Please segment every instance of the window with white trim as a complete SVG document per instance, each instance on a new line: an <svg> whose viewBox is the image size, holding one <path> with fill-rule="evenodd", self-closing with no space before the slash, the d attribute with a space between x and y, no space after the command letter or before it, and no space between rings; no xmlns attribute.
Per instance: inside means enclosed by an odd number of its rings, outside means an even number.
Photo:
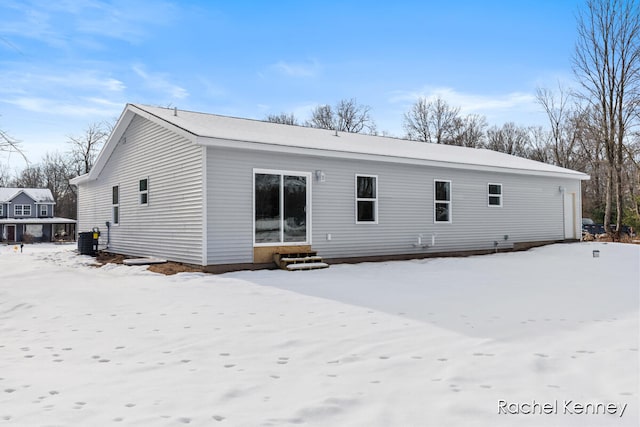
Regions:
<svg viewBox="0 0 640 427"><path fill-rule="evenodd" d="M113 220L113 224L118 226L119 222L119 218L120 214L119 209L119 186L113 186L112 189L112 204Z"/></svg>
<svg viewBox="0 0 640 427"><path fill-rule="evenodd" d="M139 203L142 205L148 205L148 178L144 178L144 179L139 180Z"/></svg>
<svg viewBox="0 0 640 427"><path fill-rule="evenodd" d="M356 175L355 189L356 197L356 223L378 223L378 190L377 181L378 177L374 175Z"/></svg>
<svg viewBox="0 0 640 427"><path fill-rule="evenodd" d="M49 214L48 213L47 205L40 205L40 215L41 217L45 217Z"/></svg>
<svg viewBox="0 0 640 427"><path fill-rule="evenodd" d="M434 180L434 223L452 223L451 200L451 180Z"/></svg>
<svg viewBox="0 0 640 427"><path fill-rule="evenodd" d="M488 206L493 207L502 207L503 203L502 196L502 184L492 183L488 183Z"/></svg>
<svg viewBox="0 0 640 427"><path fill-rule="evenodd" d="M3 216L4 214L4 205L2 204L0 204L0 216Z"/></svg>
<svg viewBox="0 0 640 427"><path fill-rule="evenodd" d="M283 171L254 169L254 245L298 244L310 242L310 186L309 188L311 174L306 172Z"/></svg>
<svg viewBox="0 0 640 427"><path fill-rule="evenodd" d="M31 205L14 205L14 215L17 216L31 216Z"/></svg>

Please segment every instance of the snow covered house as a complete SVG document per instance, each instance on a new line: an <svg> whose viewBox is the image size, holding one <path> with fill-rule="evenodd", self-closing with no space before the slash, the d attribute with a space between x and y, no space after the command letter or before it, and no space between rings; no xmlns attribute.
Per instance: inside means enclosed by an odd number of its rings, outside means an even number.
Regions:
<svg viewBox="0 0 640 427"><path fill-rule="evenodd" d="M70 181L78 187L78 232L101 227L100 245L112 252L137 256L153 256L206 267L212 271L272 266L273 254L313 250L329 261L422 257L434 254L510 249L538 243L580 239L581 181L590 178L583 173L491 151L324 130L173 109L128 104L90 172Z"/></svg>
<svg viewBox="0 0 640 427"><path fill-rule="evenodd" d="M55 201L50 189L24 188L13 188L1 187L0 192L0 229L2 241L10 243L26 241L30 242L37 241L53 241L56 236L74 236L76 221L72 219L55 217L54 212Z"/></svg>

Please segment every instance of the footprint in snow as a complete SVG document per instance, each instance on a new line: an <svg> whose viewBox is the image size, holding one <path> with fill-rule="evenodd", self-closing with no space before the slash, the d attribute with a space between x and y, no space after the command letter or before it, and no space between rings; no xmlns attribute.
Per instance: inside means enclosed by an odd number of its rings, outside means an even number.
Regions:
<svg viewBox="0 0 640 427"><path fill-rule="evenodd" d="M445 358L438 358L440 359L436 359L441 362L445 362L449 359Z"/></svg>
<svg viewBox="0 0 640 427"><path fill-rule="evenodd" d="M178 421L184 424L187 424L191 422L191 418L185 417L182 417L178 418Z"/></svg>
<svg viewBox="0 0 640 427"><path fill-rule="evenodd" d="M16 391L16 390L12 388L8 388L3 391L6 393L12 393Z"/></svg>
<svg viewBox="0 0 640 427"><path fill-rule="evenodd" d="M237 365L234 364L225 364L224 367L227 368L231 368Z"/></svg>
<svg viewBox="0 0 640 427"><path fill-rule="evenodd" d="M489 389L492 388L492 385L480 385L481 388Z"/></svg>
<svg viewBox="0 0 640 427"><path fill-rule="evenodd" d="M99 359L98 362L103 363L107 363L111 361L108 359Z"/></svg>
<svg viewBox="0 0 640 427"><path fill-rule="evenodd" d="M124 405L126 406L124 407L131 408L136 406L136 404L132 403L128 403Z"/></svg>
<svg viewBox="0 0 640 427"><path fill-rule="evenodd" d="M547 387L552 388L560 388L560 386L553 384L548 384Z"/></svg>
<svg viewBox="0 0 640 427"><path fill-rule="evenodd" d="M225 420L225 417L219 415L215 415L211 417L213 418L213 419L219 422Z"/></svg>
<svg viewBox="0 0 640 427"><path fill-rule="evenodd" d="M533 354L539 357L546 358L550 357L549 356L549 355L542 353L535 353Z"/></svg>
<svg viewBox="0 0 640 427"><path fill-rule="evenodd" d="M112 420L115 422L121 422L125 419L121 417L117 417Z"/></svg>

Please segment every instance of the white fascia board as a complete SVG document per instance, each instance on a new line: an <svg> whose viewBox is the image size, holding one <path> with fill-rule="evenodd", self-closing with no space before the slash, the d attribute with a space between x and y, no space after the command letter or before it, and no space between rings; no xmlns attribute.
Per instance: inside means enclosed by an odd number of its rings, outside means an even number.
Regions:
<svg viewBox="0 0 640 427"><path fill-rule="evenodd" d="M144 118L179 135L192 142L196 143L197 136L193 133L183 128L173 124L161 118L138 107L134 105L128 104L127 109Z"/></svg>
<svg viewBox="0 0 640 427"><path fill-rule="evenodd" d="M426 166L433 167L482 171L523 175L528 175L563 178L581 180L589 180L591 176L579 172L571 173L514 168L441 161L382 155L342 151L338 151L264 143L222 139L207 137L197 137L196 144L214 147L239 149L304 155L309 156L372 161Z"/></svg>
<svg viewBox="0 0 640 427"><path fill-rule="evenodd" d="M82 184L88 181L89 181L89 174L82 174L84 175L80 175L69 180L69 183L76 186L80 184Z"/></svg>

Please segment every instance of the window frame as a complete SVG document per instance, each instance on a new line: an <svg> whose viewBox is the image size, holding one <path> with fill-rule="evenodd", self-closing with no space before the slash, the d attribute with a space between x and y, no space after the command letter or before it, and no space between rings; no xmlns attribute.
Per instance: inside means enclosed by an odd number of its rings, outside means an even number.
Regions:
<svg viewBox="0 0 640 427"><path fill-rule="evenodd" d="M17 204L15 205L14 206L14 216L31 217L32 213L31 205L29 204ZM19 207L20 209L20 213L17 212ZM27 212L28 209L28 214Z"/></svg>
<svg viewBox="0 0 640 427"><path fill-rule="evenodd" d="M254 168L252 175L252 239L254 247L292 246L312 245L312 177L311 172L296 171L288 170ZM272 175L280 175L280 193L279 197L280 209L280 238L278 242L256 242L256 176L261 174ZM301 176L306 178L306 238L304 242L288 242L284 241L284 199L283 195L284 187L284 176Z"/></svg>
<svg viewBox="0 0 640 427"><path fill-rule="evenodd" d="M4 204L2 203L0 203L0 217L3 217L4 215Z"/></svg>
<svg viewBox="0 0 640 427"><path fill-rule="evenodd" d="M42 204L40 205L40 209L39 211L40 217L44 217L48 216L48 207L46 204ZM43 210L44 208L44 212Z"/></svg>
<svg viewBox="0 0 640 427"><path fill-rule="evenodd" d="M112 186L112 225L117 226L120 224L120 215L121 217L119 198L120 200L120 184Z"/></svg>
<svg viewBox="0 0 640 427"><path fill-rule="evenodd" d="M354 184L355 208L355 223L358 224L374 224L374 225L379 223L378 207L379 189L379 180L378 175L366 174L355 174ZM373 198L358 198L358 177L367 178L375 178L375 193ZM374 206L373 212L374 214L374 221L361 221L357 219L359 218L358 211L358 203L361 201L368 201L373 202Z"/></svg>
<svg viewBox="0 0 640 427"><path fill-rule="evenodd" d="M453 195L452 188L452 180L442 179L434 179L433 192L433 218L434 224L448 224L452 223L453 214L452 209L452 199ZM449 200L437 200L437 183L447 183L449 188ZM439 221L437 218L437 204L448 204L448 221Z"/></svg>
<svg viewBox="0 0 640 427"><path fill-rule="evenodd" d="M149 204L149 179L150 178L146 177L138 180L138 195L139 193L138 199L139 205L144 206L148 206ZM141 190L141 185L144 180L146 183L146 188L145 190ZM144 203L142 200L144 195L146 200Z"/></svg>
<svg viewBox="0 0 640 427"><path fill-rule="evenodd" d="M488 183L487 186L487 201L488 207L495 208L499 208L503 207L503 185L500 183ZM497 186L501 189L499 194L494 194L490 192L491 186ZM499 200L499 204L491 204L491 199L492 197L496 198L496 196Z"/></svg>

